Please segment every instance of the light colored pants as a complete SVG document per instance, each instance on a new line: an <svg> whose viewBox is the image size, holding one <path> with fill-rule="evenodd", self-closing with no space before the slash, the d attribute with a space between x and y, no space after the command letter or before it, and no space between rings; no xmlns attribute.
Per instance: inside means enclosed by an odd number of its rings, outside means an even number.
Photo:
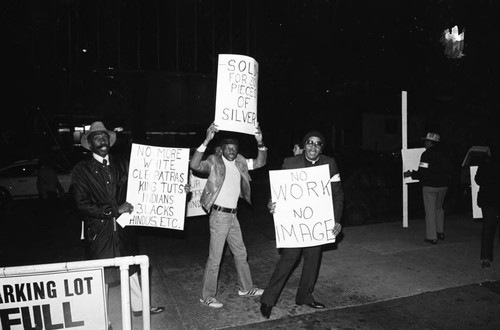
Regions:
<svg viewBox="0 0 500 330"><path fill-rule="evenodd" d="M236 214L225 213L220 211L212 210L210 217L210 238L209 255L205 269L203 289L202 290L202 298L206 299L217 296L217 286L219 270L224 246L226 241L233 255L238 277L238 283L241 290L247 291L253 289L253 284L249 266L247 260L247 252L243 240L241 229Z"/></svg>
<svg viewBox="0 0 500 330"><path fill-rule="evenodd" d="M142 305L142 292L138 274L137 272L129 277L130 293L130 300L131 308L133 312L138 312L143 310ZM109 299L109 286L107 283L105 286L107 301L108 307L110 302ZM109 321L109 314L108 319Z"/></svg>
<svg viewBox="0 0 500 330"><path fill-rule="evenodd" d="M130 295L131 309L135 312L142 311L142 293L141 286L139 280L138 273L134 273L133 275L129 277L130 289Z"/></svg>
<svg viewBox="0 0 500 330"><path fill-rule="evenodd" d="M443 205L444 201L448 188L446 187L437 187L423 186L422 192L423 196L423 201L425 210L426 232L426 238L433 240L437 239L437 233L444 233L444 212Z"/></svg>

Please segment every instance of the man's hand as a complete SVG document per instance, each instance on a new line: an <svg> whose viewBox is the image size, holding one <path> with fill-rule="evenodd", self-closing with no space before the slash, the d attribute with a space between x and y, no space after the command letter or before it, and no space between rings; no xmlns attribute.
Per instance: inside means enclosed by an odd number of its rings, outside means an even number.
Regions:
<svg viewBox="0 0 500 330"><path fill-rule="evenodd" d="M262 144L263 140L263 137L262 132L258 123L256 127L255 137L257 144Z"/></svg>
<svg viewBox="0 0 500 330"><path fill-rule="evenodd" d="M185 193L189 193L191 188L190 183L186 183L184 186L184 189Z"/></svg>
<svg viewBox="0 0 500 330"><path fill-rule="evenodd" d="M118 211L119 214L128 213L134 212L133 211L133 205L128 202L125 202L125 203L119 206Z"/></svg>
<svg viewBox="0 0 500 330"><path fill-rule="evenodd" d="M206 137L203 143L206 147L210 141L214 138L216 132L218 132L217 124L216 126L213 122L207 130L206 133Z"/></svg>
<svg viewBox="0 0 500 330"><path fill-rule="evenodd" d="M273 202L269 201L268 206L267 204L270 213L273 214L275 213L276 203L277 202Z"/></svg>
<svg viewBox="0 0 500 330"><path fill-rule="evenodd" d="M337 222L338 223L335 223L333 230L332 228L332 233L335 237L339 234L342 229L342 228L341 224Z"/></svg>

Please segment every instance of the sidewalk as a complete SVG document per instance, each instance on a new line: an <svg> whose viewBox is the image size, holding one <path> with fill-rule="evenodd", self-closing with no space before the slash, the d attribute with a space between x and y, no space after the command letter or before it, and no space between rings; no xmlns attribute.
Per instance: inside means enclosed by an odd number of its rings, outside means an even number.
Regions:
<svg viewBox="0 0 500 330"><path fill-rule="evenodd" d="M166 306L166 311L151 318L152 329L211 329L234 328L269 329L274 328L295 329L336 328L325 320L340 322L341 314L345 316L351 328L361 328L353 326L351 317L363 314L362 309L370 306L374 311L380 303L398 308L397 300L404 306L404 299L420 298L422 311L427 307L423 301L433 302L441 290L450 289L470 299L479 283L500 281L500 263L493 263L491 268L481 269L479 261L480 237L481 224L473 221L470 215L447 215L445 226L446 239L433 246L423 241L425 231L423 219L410 220L408 228L403 228L401 222L394 222L343 228L343 238L336 244L325 247L321 269L314 294L316 300L325 304L328 308L320 312L303 306L295 306L294 301L301 265L293 274L285 287L278 303L274 308L270 320L265 320L259 313L259 298L242 298L237 295L237 284L236 273L231 256L226 252L221 268L218 298L225 306L220 309L213 309L199 304L199 297L208 249L208 222L205 217L187 218L185 232L159 231L144 231L141 236L141 253L149 255L151 263L151 304ZM241 212L240 220L249 256L249 261L255 286L264 288L279 256L274 241L272 222L268 215L255 216L250 213ZM119 312L119 288L112 292L113 309ZM110 315L115 329L120 329L120 316L118 312ZM134 329L142 329L142 318L133 318ZM498 306L499 294L488 298L494 306ZM495 256L500 255L498 240L495 240ZM406 328L415 328L409 315ZM308 318L312 323L311 327L304 323ZM406 304L415 305L413 300Z"/></svg>

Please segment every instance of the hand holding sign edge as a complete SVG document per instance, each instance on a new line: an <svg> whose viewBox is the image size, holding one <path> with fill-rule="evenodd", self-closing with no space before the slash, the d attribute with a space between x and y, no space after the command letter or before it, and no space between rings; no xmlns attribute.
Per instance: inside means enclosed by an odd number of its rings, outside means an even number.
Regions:
<svg viewBox="0 0 500 330"><path fill-rule="evenodd" d="M261 131L259 123L257 122L256 128L255 137L256 140L258 145L262 144L263 140L263 138L262 131Z"/></svg>
<svg viewBox="0 0 500 330"><path fill-rule="evenodd" d="M206 135L206 137L203 143L206 147L210 141L214 138L215 134L215 133L219 131L217 125L213 122L209 127L207 130Z"/></svg>

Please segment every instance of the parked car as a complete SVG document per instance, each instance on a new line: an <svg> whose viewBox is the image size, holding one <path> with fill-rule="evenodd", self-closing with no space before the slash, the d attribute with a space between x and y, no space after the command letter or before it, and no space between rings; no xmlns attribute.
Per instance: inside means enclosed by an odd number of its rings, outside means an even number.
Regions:
<svg viewBox="0 0 500 330"><path fill-rule="evenodd" d="M0 169L0 186L6 189L9 193L12 199L21 199L36 198L38 197L37 182L39 163L39 159L31 159L27 160L22 160L14 162ZM71 181L71 175L69 171L57 166L54 167L54 168L63 187L66 193L69 192Z"/></svg>

